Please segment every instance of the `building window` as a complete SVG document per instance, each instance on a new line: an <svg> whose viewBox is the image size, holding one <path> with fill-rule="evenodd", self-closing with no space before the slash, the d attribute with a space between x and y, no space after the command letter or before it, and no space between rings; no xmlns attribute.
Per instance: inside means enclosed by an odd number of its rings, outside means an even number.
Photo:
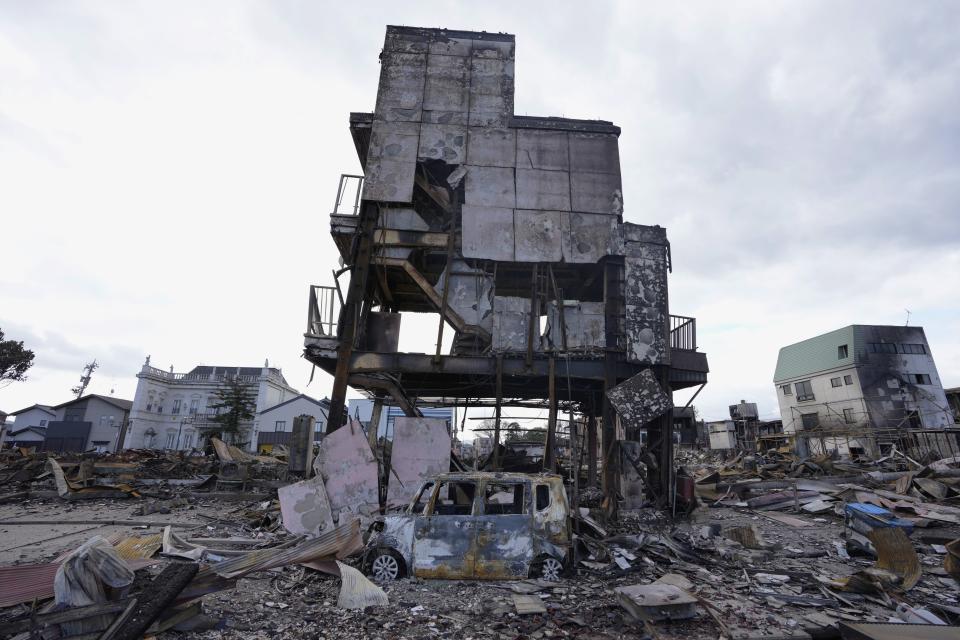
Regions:
<svg viewBox="0 0 960 640"><path fill-rule="evenodd" d="M804 429L810 429L815 428L819 426L819 413L807 413L805 414L801 414L802 425Z"/></svg>
<svg viewBox="0 0 960 640"><path fill-rule="evenodd" d="M189 412L190 415L194 415L198 413L199 407L199 399L192 399L190 403Z"/></svg>
<svg viewBox="0 0 960 640"><path fill-rule="evenodd" d="M852 385L853 383L852 375L845 375L843 378L845 386L846 385Z"/></svg>
<svg viewBox="0 0 960 640"><path fill-rule="evenodd" d="M192 448L193 434L187 433L189 434L184 435L182 440L183 444L183 447L188 449Z"/></svg>
<svg viewBox="0 0 960 640"><path fill-rule="evenodd" d="M172 408L171 413L175 415L179 414L180 413L181 405L181 400L179 399L174 399Z"/></svg>
<svg viewBox="0 0 960 640"><path fill-rule="evenodd" d="M43 420L40 420L39 426L44 427L42 426L47 426L47 420L45 419L41 419Z"/></svg>
<svg viewBox="0 0 960 640"><path fill-rule="evenodd" d="M152 403L148 402L146 405L146 412L151 412L152 410Z"/></svg>
<svg viewBox="0 0 960 640"><path fill-rule="evenodd" d="M854 413L853 409L849 408L843 409L844 420L846 424L851 424L855 422Z"/></svg>
<svg viewBox="0 0 960 640"><path fill-rule="evenodd" d="M921 344L901 344L901 349L903 354L910 354L925 355L926 353L925 345Z"/></svg>
<svg viewBox="0 0 960 640"><path fill-rule="evenodd" d="M286 421L276 421L275 424L275 431L280 432L285 431L285 429Z"/></svg>
<svg viewBox="0 0 960 640"><path fill-rule="evenodd" d="M166 447L168 449L173 449L175 445L176 439L176 433L171 432L167 434Z"/></svg>
<svg viewBox="0 0 960 640"><path fill-rule="evenodd" d="M158 405L157 408L157 413L162 413L163 410L161 405Z"/></svg>
<svg viewBox="0 0 960 640"><path fill-rule="evenodd" d="M840 377L830 378L831 386L834 388L840 387L842 386L842 382Z"/></svg>
<svg viewBox="0 0 960 640"><path fill-rule="evenodd" d="M846 359L848 356L848 345L844 344L838 346L838 359Z"/></svg>
<svg viewBox="0 0 960 640"><path fill-rule="evenodd" d="M868 349L870 353L889 354L897 354L896 343L868 343Z"/></svg>
<svg viewBox="0 0 960 640"><path fill-rule="evenodd" d="M781 385L781 389L783 393L784 396L788 396L793 395L790 384L784 384L786 385Z"/></svg>
<svg viewBox="0 0 960 640"><path fill-rule="evenodd" d="M812 388L811 382L808 380L795 383L794 385L798 401L807 401L814 400L815 398Z"/></svg>
<svg viewBox="0 0 960 640"><path fill-rule="evenodd" d="M909 381L915 384L930 385L932 380L928 374L908 374L907 377Z"/></svg>

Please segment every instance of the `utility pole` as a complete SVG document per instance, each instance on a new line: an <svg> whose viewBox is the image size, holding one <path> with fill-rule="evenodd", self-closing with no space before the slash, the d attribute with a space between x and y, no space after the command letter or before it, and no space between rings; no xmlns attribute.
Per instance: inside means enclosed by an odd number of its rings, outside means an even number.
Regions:
<svg viewBox="0 0 960 640"><path fill-rule="evenodd" d="M83 368L84 374L81 376L79 385L71 389L71 392L75 394L78 399L82 396L90 381L93 373L99 366L96 359L88 364Z"/></svg>

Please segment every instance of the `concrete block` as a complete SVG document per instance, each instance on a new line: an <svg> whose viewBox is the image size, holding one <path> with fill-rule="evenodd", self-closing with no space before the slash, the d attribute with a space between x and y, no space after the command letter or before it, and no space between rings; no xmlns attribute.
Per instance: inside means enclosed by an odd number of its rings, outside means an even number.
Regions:
<svg viewBox="0 0 960 640"><path fill-rule="evenodd" d="M618 140L616 136L611 134L570 133L570 148L571 170L579 172L606 173L620 175Z"/></svg>
<svg viewBox="0 0 960 640"><path fill-rule="evenodd" d="M436 110L423 110L421 118L423 123L459 125L467 126L469 119L469 115L466 110L460 111Z"/></svg>
<svg viewBox="0 0 960 640"><path fill-rule="evenodd" d="M529 130L522 129L517 131L517 155L516 164L518 168L551 170L569 170L568 132Z"/></svg>
<svg viewBox="0 0 960 640"><path fill-rule="evenodd" d="M389 53L383 57L375 114L376 119L391 121L419 121L422 108L426 70L426 54L406 53Z"/></svg>
<svg viewBox="0 0 960 640"><path fill-rule="evenodd" d="M416 165L415 161L398 162L389 160L381 160L374 163L368 162L363 189L363 199L403 203L408 203L412 201L414 177Z"/></svg>
<svg viewBox="0 0 960 640"><path fill-rule="evenodd" d="M425 110L457 111L466 112L469 107L469 72L470 68L469 58L452 56L430 55L427 62L426 82L423 106Z"/></svg>
<svg viewBox="0 0 960 640"><path fill-rule="evenodd" d="M571 172L570 176L572 201L571 206L574 211L615 215L623 214L623 198L620 178L619 174L575 172Z"/></svg>
<svg viewBox="0 0 960 640"><path fill-rule="evenodd" d="M517 207L525 209L555 210L570 211L570 190L569 173L565 171L551 171L536 169L527 169L517 168L516 173L516 187Z"/></svg>
<svg viewBox="0 0 960 640"><path fill-rule="evenodd" d="M489 127L471 127L468 132L467 159L467 164L481 166L510 167L515 166L516 142L516 133L513 129Z"/></svg>
<svg viewBox="0 0 960 640"><path fill-rule="evenodd" d="M465 258L470 258L507 261L514 261L514 213L512 208L478 206L466 204L462 208L462 253Z"/></svg>
<svg viewBox="0 0 960 640"><path fill-rule="evenodd" d="M441 55L450 56L469 57L472 53L472 40L461 38L443 38L435 37L429 46L429 53L432 55Z"/></svg>
<svg viewBox="0 0 960 640"><path fill-rule="evenodd" d="M515 232L516 236L515 259L520 262L560 262L562 258L562 252L561 243L562 239L561 212L555 211L522 210L518 208L515 212Z"/></svg>
<svg viewBox="0 0 960 640"><path fill-rule="evenodd" d="M623 246L618 229L617 218L607 215L576 212L570 212L568 219L568 230L565 230L564 257L567 262L574 263L595 263L603 257L609 255L621 255L623 251Z"/></svg>
<svg viewBox="0 0 960 640"><path fill-rule="evenodd" d="M435 159L442 160L450 164L463 164L466 159L466 127L454 125L428 124L423 124L420 131L418 160Z"/></svg>
<svg viewBox="0 0 960 640"><path fill-rule="evenodd" d="M484 40L474 40L472 47L472 55L479 58L496 59L513 60L515 56L515 43L506 41Z"/></svg>
<svg viewBox="0 0 960 640"><path fill-rule="evenodd" d="M530 300L526 298L501 296L494 296L493 340L493 351L526 351L527 337L530 307Z"/></svg>
<svg viewBox="0 0 960 640"><path fill-rule="evenodd" d="M516 204L514 170L510 168L492 167L478 167L469 167L466 178L465 200L466 204L491 207L515 208Z"/></svg>

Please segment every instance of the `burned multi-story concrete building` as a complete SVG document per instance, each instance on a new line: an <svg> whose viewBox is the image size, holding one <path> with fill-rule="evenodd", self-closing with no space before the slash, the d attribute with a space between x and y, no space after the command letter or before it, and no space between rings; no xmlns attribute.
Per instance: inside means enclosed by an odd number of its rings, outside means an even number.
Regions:
<svg viewBox="0 0 960 640"><path fill-rule="evenodd" d="M697 351L695 319L669 314L667 277L672 263L665 228L625 222L618 144L620 128L607 121L514 115L514 35L390 26L387 30L375 111L350 114L350 128L364 176L342 175L330 228L344 265L334 286L312 286L305 352L307 359L334 375L329 429L341 423L347 384L393 402L414 416L420 403L496 406L513 405L549 406L547 467L552 467L558 409L564 407L583 416L585 458L591 478L596 478L596 460L601 460L609 488L614 481L617 401L634 406L621 414L622 438L645 426L650 445L663 462L669 460L672 438L662 436L672 428L670 392L706 383L706 355ZM436 313L436 353L401 353L397 351L403 313ZM618 395L606 392L643 373ZM443 353L444 331L452 331L452 349Z"/></svg>

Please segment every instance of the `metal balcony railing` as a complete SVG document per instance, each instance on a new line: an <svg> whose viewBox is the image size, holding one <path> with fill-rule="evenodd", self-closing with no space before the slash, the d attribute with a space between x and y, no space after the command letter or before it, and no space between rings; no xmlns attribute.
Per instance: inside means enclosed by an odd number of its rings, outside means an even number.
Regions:
<svg viewBox="0 0 960 640"><path fill-rule="evenodd" d="M689 317L670 315L670 348L695 351L697 349L696 334L696 322L695 318Z"/></svg>
<svg viewBox="0 0 960 640"><path fill-rule="evenodd" d="M340 301L337 289L331 286L310 285L308 312L308 324L306 334L319 337L335 337L337 333L337 326L339 318Z"/></svg>
<svg viewBox="0 0 960 640"><path fill-rule="evenodd" d="M355 216L359 214L359 210L364 176L360 175L346 174L341 174L332 215L351 215Z"/></svg>

